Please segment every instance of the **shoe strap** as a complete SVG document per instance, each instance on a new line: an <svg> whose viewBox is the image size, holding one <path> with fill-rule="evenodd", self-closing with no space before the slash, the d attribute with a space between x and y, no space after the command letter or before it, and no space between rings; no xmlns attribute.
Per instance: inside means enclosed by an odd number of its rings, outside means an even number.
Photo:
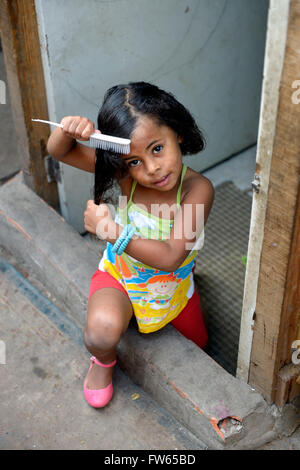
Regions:
<svg viewBox="0 0 300 470"><path fill-rule="evenodd" d="M109 364L104 364L99 361L95 356L92 356L91 359L91 361L102 367L107 368L114 366L116 363L117 362L116 359L112 362Z"/></svg>

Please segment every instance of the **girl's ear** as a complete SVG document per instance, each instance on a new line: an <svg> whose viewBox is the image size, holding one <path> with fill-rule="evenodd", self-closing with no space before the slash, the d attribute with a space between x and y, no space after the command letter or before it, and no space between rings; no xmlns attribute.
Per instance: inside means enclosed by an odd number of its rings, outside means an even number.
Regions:
<svg viewBox="0 0 300 470"><path fill-rule="evenodd" d="M180 144L183 142L183 138L179 135L177 137L179 145Z"/></svg>

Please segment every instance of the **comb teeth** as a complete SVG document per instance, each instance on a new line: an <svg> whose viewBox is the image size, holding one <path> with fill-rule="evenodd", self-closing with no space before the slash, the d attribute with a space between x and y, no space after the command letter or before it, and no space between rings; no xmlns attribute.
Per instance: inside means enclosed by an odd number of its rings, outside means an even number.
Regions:
<svg viewBox="0 0 300 470"><path fill-rule="evenodd" d="M97 138L95 138L91 136L90 139L90 144L92 147L99 148L103 150L110 151L119 154L129 154L130 152L130 143L118 143L101 139L101 134L99 134L99 137L97 134Z"/></svg>

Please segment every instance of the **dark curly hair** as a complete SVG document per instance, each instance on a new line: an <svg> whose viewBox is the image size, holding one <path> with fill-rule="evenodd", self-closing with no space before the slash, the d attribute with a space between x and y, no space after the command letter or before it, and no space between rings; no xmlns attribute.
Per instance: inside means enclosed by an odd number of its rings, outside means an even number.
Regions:
<svg viewBox="0 0 300 470"><path fill-rule="evenodd" d="M105 134L129 139L138 122L139 117L145 115L156 120L159 125L166 125L174 130L182 139L180 146L182 155L196 154L205 148L205 140L203 135L189 111L171 94L150 83L142 82L132 82L127 84L113 86L106 93L98 115L98 128ZM115 179L124 177L128 172L128 167L119 155L100 149L96 149L95 181L94 190L94 204L99 204L101 199L104 200L104 193L112 186Z"/></svg>

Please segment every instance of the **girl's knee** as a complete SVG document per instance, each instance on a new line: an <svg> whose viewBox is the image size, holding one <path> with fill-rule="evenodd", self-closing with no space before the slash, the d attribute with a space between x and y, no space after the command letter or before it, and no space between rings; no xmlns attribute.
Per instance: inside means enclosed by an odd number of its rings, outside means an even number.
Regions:
<svg viewBox="0 0 300 470"><path fill-rule="evenodd" d="M116 312L107 310L105 311L99 310L93 313L92 318L89 318L87 322L86 328L83 335L84 342L88 347L97 349L106 350L110 349L118 344L120 340L122 334L123 328L123 324L119 314Z"/></svg>

